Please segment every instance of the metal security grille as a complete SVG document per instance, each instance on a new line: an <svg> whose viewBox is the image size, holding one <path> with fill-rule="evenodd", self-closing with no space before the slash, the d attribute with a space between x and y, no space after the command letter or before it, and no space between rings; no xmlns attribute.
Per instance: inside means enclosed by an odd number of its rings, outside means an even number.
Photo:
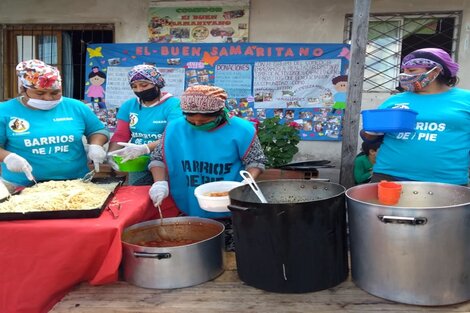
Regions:
<svg viewBox="0 0 470 313"><path fill-rule="evenodd" d="M418 13L370 14L368 40L366 51L363 92L397 92L398 85L397 76L400 71L400 64L403 57L414 50L421 48L434 47L443 49L457 59L458 43L462 19L460 11L450 12ZM350 43L351 37L352 15L346 15L345 42Z"/></svg>
<svg viewBox="0 0 470 313"><path fill-rule="evenodd" d="M83 100L83 90L88 77L85 68L87 45L94 43L114 43L114 24L23 24L19 25L13 24L0 24L1 30L1 61L2 65L0 74L3 78L3 83L0 90L0 95L3 100L17 96L17 84L15 68L20 61L36 58L59 68L63 79L63 95Z"/></svg>

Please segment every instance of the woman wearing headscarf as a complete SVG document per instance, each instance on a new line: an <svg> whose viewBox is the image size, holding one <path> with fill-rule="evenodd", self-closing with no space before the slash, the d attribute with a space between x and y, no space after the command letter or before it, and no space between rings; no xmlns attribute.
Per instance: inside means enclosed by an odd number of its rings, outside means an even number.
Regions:
<svg viewBox="0 0 470 313"><path fill-rule="evenodd" d="M18 63L16 70L19 82L19 96L1 104L0 117L0 161L2 161L2 180L11 191L20 186L31 186L33 181L72 179L81 178L88 172L87 157L95 163L95 169L99 172L99 164L105 160L106 156L103 146L108 141L109 133L96 116L85 104L80 101L62 96L62 89L60 73L56 68L38 60L29 60ZM87 154L83 141L82 136L86 136L89 145Z"/></svg>
<svg viewBox="0 0 470 313"><path fill-rule="evenodd" d="M401 66L403 72L399 76L400 85L406 91L392 96L379 106L379 109L396 108L408 108L418 112L416 129L412 132L387 133L383 134L361 132L361 137L367 141L380 140L380 135L384 135L383 142L377 155L371 182L377 182L381 180L406 180L436 182L464 185L468 185L468 176L470 145L470 91L454 87L457 82L458 65L444 50L436 48L427 48L417 50L404 57Z"/></svg>
<svg viewBox="0 0 470 313"><path fill-rule="evenodd" d="M144 64L135 66L128 72L128 79L130 86L137 97L130 99L123 103L118 112L116 130L110 141L109 156L121 156L124 162L149 153L154 149L168 123L172 120L182 116L180 106L180 100L169 93L160 91L165 85L165 81L163 77L156 67L152 65ZM128 185L150 185L154 182L151 173L147 170L142 172L130 172L128 175ZM117 166L113 161L112 158L108 158L108 161L115 170L119 170Z"/></svg>
<svg viewBox="0 0 470 313"><path fill-rule="evenodd" d="M150 190L149 194L155 206L159 205L165 197L171 194L179 210L187 215L211 218L222 219L228 228L230 213L213 213L201 209L194 194L194 189L201 184L219 180L236 181L242 181L239 171L245 169L255 178L264 170L266 160L254 126L246 120L236 117L229 117L228 111L225 107L226 93L223 89L215 86L196 85L188 88L181 97L181 106L184 116L174 121L167 126L162 140L151 154L151 160L149 167L155 181ZM226 235L228 250L233 249L228 246L232 245L230 237Z"/></svg>

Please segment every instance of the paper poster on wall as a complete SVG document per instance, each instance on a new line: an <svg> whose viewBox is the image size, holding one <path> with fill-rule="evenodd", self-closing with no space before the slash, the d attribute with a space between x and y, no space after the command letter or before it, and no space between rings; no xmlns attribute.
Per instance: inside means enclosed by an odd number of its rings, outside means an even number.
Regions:
<svg viewBox="0 0 470 313"><path fill-rule="evenodd" d="M216 6L212 5L208 6L200 6L189 5L182 7L166 7L162 6L150 7L148 13L148 32L149 42L176 42L180 43L185 42L195 42L199 43L208 42L214 43L233 42L244 42L248 41L249 10L249 5L229 6Z"/></svg>
<svg viewBox="0 0 470 313"><path fill-rule="evenodd" d="M154 64L159 68L166 82L163 90L179 97L188 86L198 84L214 85L224 88L229 96L226 104L231 114L253 121L275 116L281 117L281 122L296 122L300 129L301 140L341 140L342 117L346 106L347 77L346 72L349 60L349 46L344 44L303 44L229 43L173 44L139 43L137 44L102 44L90 45L88 50L87 69L91 77L86 84L85 99L104 123L112 130L116 123L115 114L123 102L131 97L135 97L127 81L127 72L133 66L139 64Z"/></svg>

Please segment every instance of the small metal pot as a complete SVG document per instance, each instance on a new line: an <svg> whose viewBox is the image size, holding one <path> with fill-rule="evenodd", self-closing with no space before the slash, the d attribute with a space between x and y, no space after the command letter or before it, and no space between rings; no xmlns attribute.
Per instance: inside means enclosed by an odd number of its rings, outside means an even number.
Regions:
<svg viewBox="0 0 470 313"><path fill-rule="evenodd" d="M470 247L467 240L470 236L470 189L466 187L446 184L421 182L398 182L403 185L399 202L395 206L379 205L377 198L377 184L368 184L352 187L346 191L350 234L351 268L353 281L357 286L374 295L397 302L419 305L448 305L470 300Z"/></svg>
<svg viewBox="0 0 470 313"><path fill-rule="evenodd" d="M137 286L148 288L164 289L181 288L196 285L213 279L223 273L224 258L223 249L224 245L223 240L224 225L214 220L194 217L163 218L164 225L160 226L161 220L154 220L136 224L125 229L122 236L123 250L123 261L124 279L128 282ZM144 242L160 240L167 242L173 240L177 242L183 240L190 240L196 243L171 247L153 247L143 246ZM164 230L159 228L164 226Z"/></svg>

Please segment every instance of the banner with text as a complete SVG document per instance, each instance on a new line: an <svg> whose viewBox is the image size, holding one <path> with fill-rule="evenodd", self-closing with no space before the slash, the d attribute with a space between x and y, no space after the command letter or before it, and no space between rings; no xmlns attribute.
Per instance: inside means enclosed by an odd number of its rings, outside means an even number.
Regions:
<svg viewBox="0 0 470 313"><path fill-rule="evenodd" d="M284 123L296 122L302 140L341 140L341 122L346 105L347 77L346 73L349 60L349 44L306 44L224 43L180 44L142 43L140 44L93 44L88 47L87 66L88 80L85 87L85 99L104 123L112 130L116 124L116 112L124 101L135 96L128 84L127 73L132 66L145 63L156 65L162 73L166 82L164 90L179 97L187 87L196 84L216 85L225 89L229 96L227 106L233 114L247 119L261 121L268 117L279 116Z"/></svg>

